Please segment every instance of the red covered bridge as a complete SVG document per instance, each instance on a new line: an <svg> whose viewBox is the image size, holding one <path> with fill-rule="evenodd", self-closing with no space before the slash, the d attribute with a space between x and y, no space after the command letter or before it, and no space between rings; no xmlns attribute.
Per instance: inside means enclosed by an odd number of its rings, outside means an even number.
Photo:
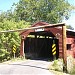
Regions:
<svg viewBox="0 0 75 75"><path fill-rule="evenodd" d="M29 58L50 58L51 57L52 59L53 55L52 46L54 43L56 46L55 51L56 49L56 58L61 57L63 57L62 52L63 52L62 47L63 49L62 44L62 28L60 27L55 27L47 28L49 27L46 28L47 25L52 25L54 24L50 24L45 22L38 22L32 25L31 26L31 27L35 27L35 29L26 30L20 33L21 39L20 51L20 55L24 55L24 53L26 57ZM66 45L67 49L66 47L67 55L67 56L69 55L73 55L71 56L75 57L75 32L70 30L66 30ZM44 27L40 28L41 26L45 26L45 29ZM61 22L60 26L62 24ZM60 24L55 24L58 25Z"/></svg>

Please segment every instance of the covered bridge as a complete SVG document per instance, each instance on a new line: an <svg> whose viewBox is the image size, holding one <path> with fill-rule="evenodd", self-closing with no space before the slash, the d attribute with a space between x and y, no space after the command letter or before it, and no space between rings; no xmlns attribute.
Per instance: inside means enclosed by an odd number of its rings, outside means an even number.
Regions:
<svg viewBox="0 0 75 75"><path fill-rule="evenodd" d="M62 28L60 27L50 27L52 28L48 27L50 28L47 27L46 26L52 25L61 25L64 23L58 24L51 24L44 22L38 22L30 26L34 28L35 29L29 29L21 32L20 34L21 38L20 53L21 56L25 55L26 58L53 58L53 54L54 56L55 54L56 58L61 57L63 57L62 52L63 52L62 47ZM66 30L66 45L67 49L66 47L67 55L67 56L69 55L73 55L71 56L75 57L75 32L70 30ZM44 26L46 27L40 27L43 26Z"/></svg>

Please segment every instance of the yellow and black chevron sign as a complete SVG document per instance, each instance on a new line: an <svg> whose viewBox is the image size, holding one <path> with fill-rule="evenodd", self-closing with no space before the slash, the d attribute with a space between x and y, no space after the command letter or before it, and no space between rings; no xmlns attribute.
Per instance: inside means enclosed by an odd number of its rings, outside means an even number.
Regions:
<svg viewBox="0 0 75 75"><path fill-rule="evenodd" d="M56 55L56 44L52 44L52 54L55 55Z"/></svg>
<svg viewBox="0 0 75 75"><path fill-rule="evenodd" d="M16 45L13 45L13 53L16 53Z"/></svg>

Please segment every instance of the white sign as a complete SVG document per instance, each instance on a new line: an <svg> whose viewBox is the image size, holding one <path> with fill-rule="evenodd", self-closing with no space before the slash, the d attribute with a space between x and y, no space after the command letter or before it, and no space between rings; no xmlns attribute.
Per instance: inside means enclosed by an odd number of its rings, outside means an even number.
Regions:
<svg viewBox="0 0 75 75"><path fill-rule="evenodd" d="M44 31L44 29L35 29L35 33L36 32Z"/></svg>

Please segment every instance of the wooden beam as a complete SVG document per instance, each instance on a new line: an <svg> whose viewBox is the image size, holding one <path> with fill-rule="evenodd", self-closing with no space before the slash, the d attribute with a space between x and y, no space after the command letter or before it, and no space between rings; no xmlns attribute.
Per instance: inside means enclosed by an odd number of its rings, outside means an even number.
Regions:
<svg viewBox="0 0 75 75"><path fill-rule="evenodd" d="M62 44L63 56L63 71L66 72L67 72L67 59L66 46L66 26L62 26Z"/></svg>
<svg viewBox="0 0 75 75"><path fill-rule="evenodd" d="M40 26L36 27L32 27L23 29L11 30L0 31L0 33L4 33L13 32L18 32L26 30L32 30L42 28L47 28L51 27L49 28L56 27L63 26L65 24L63 23L60 23L56 24L52 24Z"/></svg>

